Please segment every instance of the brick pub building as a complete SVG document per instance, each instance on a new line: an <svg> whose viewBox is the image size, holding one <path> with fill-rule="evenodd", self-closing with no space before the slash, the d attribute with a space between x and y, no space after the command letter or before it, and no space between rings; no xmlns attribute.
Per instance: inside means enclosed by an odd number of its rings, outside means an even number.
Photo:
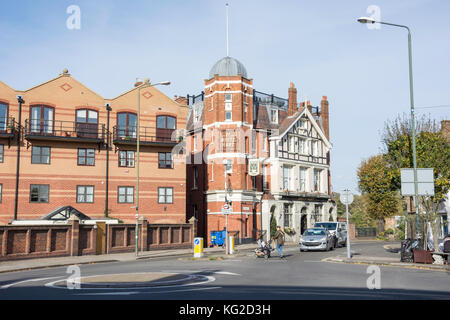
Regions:
<svg viewBox="0 0 450 320"><path fill-rule="evenodd" d="M105 99L79 82L65 70L58 77L24 91L14 90L0 80L0 224L6 224L13 220L37 220L61 207L70 206L91 218L113 218L128 222L134 221L136 208L136 169L137 109L138 91L136 87L112 99ZM174 163L170 150L178 143L178 131L186 125L187 108L170 99L155 87L142 87L140 101L141 116L140 127L140 215L146 217L150 223L186 223L186 168L183 162ZM21 103L16 96L22 96Z"/></svg>
<svg viewBox="0 0 450 320"><path fill-rule="evenodd" d="M296 229L297 233L317 221L333 217L336 222L335 204L331 200L330 171L330 156L328 102L324 96L319 110L308 104L297 104L297 91L292 83L288 91L290 98L284 99L253 90L253 80L249 78L244 65L237 60L228 56L216 62L211 70L202 93L195 96L179 97L175 100L188 105L186 152L188 156L187 171L187 215L198 218L198 233L206 239L205 243L211 243L211 232L225 229L226 216L221 211L225 203L229 204L231 212L228 216L228 231L235 234L242 242L254 240L259 229L269 233L270 217L274 217L279 225ZM306 170L304 176L298 177L299 165ZM300 140L304 140L305 146L300 150ZM299 179L305 179L304 184L300 185ZM284 165L289 166L289 170L284 170ZM300 125L302 131L296 130Z"/></svg>

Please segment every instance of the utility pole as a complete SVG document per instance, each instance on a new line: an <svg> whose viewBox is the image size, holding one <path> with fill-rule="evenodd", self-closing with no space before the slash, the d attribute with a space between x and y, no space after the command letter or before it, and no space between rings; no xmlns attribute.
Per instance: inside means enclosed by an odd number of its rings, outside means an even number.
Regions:
<svg viewBox="0 0 450 320"><path fill-rule="evenodd" d="M346 207L346 215L347 235L347 258L351 260L351 248L350 241L349 222L349 216L348 205L352 203L353 201L353 194L350 193L348 189L344 189L344 194L341 194L340 199L340 200Z"/></svg>

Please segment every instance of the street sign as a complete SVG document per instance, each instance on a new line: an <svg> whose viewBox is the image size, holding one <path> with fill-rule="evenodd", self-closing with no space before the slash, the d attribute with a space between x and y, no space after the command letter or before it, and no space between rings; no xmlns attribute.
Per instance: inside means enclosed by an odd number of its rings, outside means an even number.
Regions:
<svg viewBox="0 0 450 320"><path fill-rule="evenodd" d="M340 195L340 199L341 203L346 204L348 205L352 203L354 199L353 194L349 193L341 193Z"/></svg>
<svg viewBox="0 0 450 320"><path fill-rule="evenodd" d="M229 204L225 204L222 208L222 213L228 215L226 214L231 214L232 209Z"/></svg>
<svg viewBox="0 0 450 320"><path fill-rule="evenodd" d="M199 258L203 257L203 238L199 237L198 238L194 238L194 257Z"/></svg>
<svg viewBox="0 0 450 320"><path fill-rule="evenodd" d="M423 196L434 196L434 168L417 168L417 175L418 195ZM410 168L401 168L401 192L402 196L415 196L414 177L414 169Z"/></svg>

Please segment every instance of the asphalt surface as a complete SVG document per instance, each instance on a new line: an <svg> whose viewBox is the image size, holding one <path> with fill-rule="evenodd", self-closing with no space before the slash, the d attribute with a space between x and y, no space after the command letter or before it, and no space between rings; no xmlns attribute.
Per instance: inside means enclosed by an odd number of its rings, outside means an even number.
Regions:
<svg viewBox="0 0 450 320"><path fill-rule="evenodd" d="M373 274L367 265L332 263L321 261L329 257L346 254L346 248L339 248L329 252L299 252L298 247L285 248L286 259L281 259L275 250L271 259L255 258L249 250L237 256L225 259L206 259L194 260L187 256L86 265L79 266L81 280L87 277L102 276L102 284L94 287L84 287L81 283L79 290L73 280L77 269L62 267L15 272L0 274L0 300L19 299L76 299L91 300L95 299L108 300L121 299L182 300L194 298L198 300L261 300L334 299L450 299L450 272L378 266L380 273L379 281L380 289L368 289L368 280ZM398 252L386 250L381 242L368 242L351 245L355 256L362 253L373 255L399 257ZM128 278L137 279L139 274L146 274L147 278L155 276L159 281L143 286L142 281L128 282L120 287L113 287L118 274L127 274ZM170 281L176 275L183 280ZM113 275L109 284L106 275ZM163 280L166 274L171 274L167 281Z"/></svg>

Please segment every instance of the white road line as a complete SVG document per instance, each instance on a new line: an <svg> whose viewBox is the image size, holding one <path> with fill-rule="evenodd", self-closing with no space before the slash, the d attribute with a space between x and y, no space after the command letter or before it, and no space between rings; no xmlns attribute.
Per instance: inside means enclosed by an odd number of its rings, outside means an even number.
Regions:
<svg viewBox="0 0 450 320"><path fill-rule="evenodd" d="M241 276L240 274L230 272L224 271L220 271L218 272L214 272L214 274L230 275Z"/></svg>
<svg viewBox="0 0 450 320"><path fill-rule="evenodd" d="M199 285L210 283L215 281L215 278L210 276L202 275L198 275L206 279L206 280L207 281L184 284L175 285L163 286L158 286L153 287L151 286L147 287L141 286L143 287L136 287L134 288L141 289L155 289L166 288L181 287ZM82 288L79 290L130 290L130 287L126 288L115 288L107 287L101 288L97 287L95 288ZM61 289L72 290L64 286L59 286L55 285L62 280L55 280L57 281L50 282L44 285L47 287L58 289Z"/></svg>
<svg viewBox="0 0 450 320"><path fill-rule="evenodd" d="M56 277L50 277L46 278L30 279L21 281L12 283L4 286L0 287L0 289L7 289L18 284L20 284L28 282L35 282L47 280L61 278L65 277L63 276L60 276Z"/></svg>
<svg viewBox="0 0 450 320"><path fill-rule="evenodd" d="M143 294L151 294L172 293L180 292L195 291L199 291L210 290L219 289L223 287L209 287L207 288L194 288L190 289L172 290L161 291L149 292L121 292L101 293L80 293L75 295L122 295Z"/></svg>

